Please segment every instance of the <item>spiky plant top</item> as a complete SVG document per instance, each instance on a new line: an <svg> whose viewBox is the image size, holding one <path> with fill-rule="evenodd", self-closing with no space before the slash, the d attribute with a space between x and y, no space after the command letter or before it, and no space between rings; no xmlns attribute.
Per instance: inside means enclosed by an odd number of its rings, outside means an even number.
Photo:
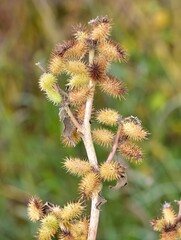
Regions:
<svg viewBox="0 0 181 240"><path fill-rule="evenodd" d="M88 240L95 240L99 213L99 206L102 204L100 194L104 181L118 181L114 189L118 189L127 184L126 167L118 161L112 159L117 151L126 159L136 163L141 162L143 158L143 153L140 147L135 142L144 140L147 136L147 132L142 128L140 120L136 117L123 117L117 110L106 108L97 110L95 105L95 116L92 120L94 92L96 88L100 88L103 93L120 100L124 99L124 95L127 91L125 84L114 76L109 75L109 67L112 61L126 62L127 58L126 51L117 43L109 39L112 26L111 21L106 17L98 17L89 22L88 29L79 24L73 28L73 39L60 43L53 49L49 62L47 70L42 67L39 62L37 65L44 71L39 80L40 89L46 94L47 98L59 108L59 118L63 125L62 142L67 146L71 146L75 147L82 139L87 153L87 160L74 157L65 158L63 165L68 172L81 178L78 189L80 198L86 201L92 198L92 205L89 230L88 229L88 221L81 218L81 214L84 207L80 202L69 204L62 208L53 206L46 208L38 198L32 198L29 204L28 211L29 216L32 221L40 220L41 224L38 236L38 240L49 240L59 231L59 239L87 239L88 233ZM102 146L110 148L110 153L105 161L98 162L93 142ZM95 120L106 127L91 128L90 122ZM67 75L67 83L63 86L60 75L63 73Z"/></svg>
<svg viewBox="0 0 181 240"><path fill-rule="evenodd" d="M52 52L47 69L40 78L39 83L41 90L45 92L49 100L56 104L61 109L69 107L74 115L78 123L81 125L84 119L86 102L94 93L94 87L100 88L102 92L116 98L122 99L127 90L124 83L114 76L109 75L108 70L112 61L127 61L127 56L126 51L117 43L109 39L112 26L111 21L106 17L98 17L89 22L89 28L86 29L83 25L78 25L73 28L73 39L58 44ZM100 124L104 124L110 126L122 126L122 133L120 134L119 145L119 149L126 158L139 163L143 158L143 154L140 148L130 141L140 141L145 139L148 133L143 129L139 120L133 117L124 118L116 111L107 107L106 109L101 109L96 112L96 119ZM113 145L114 133L104 128L99 128L92 131L93 139L96 143L107 147ZM67 146L74 146L80 141L81 131L77 132L77 126L71 126L67 135L64 131L62 137L63 143ZM67 84L68 88L62 87L61 78L58 84L58 78L62 73L66 73L68 77ZM94 56L91 62L88 59L88 55L90 51L94 51ZM70 115L65 110L66 120L72 124ZM94 82L94 86L90 88L90 79ZM62 121L65 116L61 117Z"/></svg>
<svg viewBox="0 0 181 240"><path fill-rule="evenodd" d="M160 240L173 240L180 239L181 237L181 201L175 201L178 203L179 207L179 210L177 215L170 203L165 203L162 208L162 214L161 218L159 218L152 220L151 224L153 228L153 230L159 232L160 234Z"/></svg>

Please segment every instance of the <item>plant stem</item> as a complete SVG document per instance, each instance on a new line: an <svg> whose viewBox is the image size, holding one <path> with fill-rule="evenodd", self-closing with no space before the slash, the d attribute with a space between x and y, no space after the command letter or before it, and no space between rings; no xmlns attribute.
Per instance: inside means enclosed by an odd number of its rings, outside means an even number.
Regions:
<svg viewBox="0 0 181 240"><path fill-rule="evenodd" d="M64 97L68 98L68 94L62 90L58 84L59 83L55 83L54 86L54 87L59 93L62 97Z"/></svg>
<svg viewBox="0 0 181 240"><path fill-rule="evenodd" d="M88 238L87 240L96 240L97 232L98 227L99 219L100 210L96 208L96 207L98 200L98 195L92 198L91 206L90 221L89 227Z"/></svg>
<svg viewBox="0 0 181 240"><path fill-rule="evenodd" d="M89 84L89 88L92 89L92 93L90 97L88 98L86 103L84 120L83 125L83 140L86 150L90 164L96 169L98 169L97 158L93 143L92 139L91 130L91 126L90 121L91 117L93 100L94 96L95 87L95 83L90 79ZM89 55L89 63L92 63L94 58L94 50L90 50Z"/></svg>
<svg viewBox="0 0 181 240"><path fill-rule="evenodd" d="M67 103L64 107L65 110L69 116L74 125L81 134L82 132L82 127L77 120L70 109ZM68 94L63 91L59 86L57 82L54 86L62 97L68 98Z"/></svg>
<svg viewBox="0 0 181 240"><path fill-rule="evenodd" d="M108 163L110 163L112 160L114 156L118 146L120 134L122 130L122 129L121 125L118 129L117 133L115 137L114 143L112 147L111 152L110 152L108 157L106 161Z"/></svg>
<svg viewBox="0 0 181 240"><path fill-rule="evenodd" d="M91 120L92 107L94 95L95 88L95 84L90 78L89 84L89 88L92 89L92 93L90 97L87 100L86 104L84 120L83 125L83 140L87 154L90 163L94 168L95 170L98 169L98 165L97 158L92 139L91 131L90 118ZM96 240L98 224L99 220L99 213L100 213L99 209L96 208L96 205L98 201L98 195L92 197L91 210L90 216L90 220L88 236L88 240ZM90 65L93 61L94 59L94 50L90 50L89 55L89 61Z"/></svg>
<svg viewBox="0 0 181 240"><path fill-rule="evenodd" d="M40 67L38 68L42 70L42 72L46 73L46 69L42 66L40 62L38 62L34 64L38 67Z"/></svg>
<svg viewBox="0 0 181 240"><path fill-rule="evenodd" d="M82 127L81 126L73 114L68 106L66 106L65 109L67 113L74 125L81 134L82 132Z"/></svg>

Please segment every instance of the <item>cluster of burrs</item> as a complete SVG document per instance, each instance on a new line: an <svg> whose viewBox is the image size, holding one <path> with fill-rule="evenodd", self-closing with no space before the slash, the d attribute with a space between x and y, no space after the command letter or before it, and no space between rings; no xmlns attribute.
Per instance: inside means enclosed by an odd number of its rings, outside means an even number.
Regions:
<svg viewBox="0 0 181 240"><path fill-rule="evenodd" d="M118 189L127 184L126 167L117 160L113 160L115 153L118 152L125 158L136 163L140 163L143 159L143 153L140 147L135 143L141 141L147 138L147 131L142 128L140 119L132 116L123 118L117 111L107 108L96 111L94 105L94 118L92 118L93 100L96 88L98 88L104 93L114 98L123 99L127 90L123 82L108 73L111 62L118 61L126 61L127 55L124 49L117 43L109 39L112 26L111 21L106 17L98 17L89 22L89 28L79 25L73 28L73 39L57 45L51 55L47 70L42 67L39 63L37 64L44 72L40 78L39 83L40 88L46 95L49 100L59 107L59 117L64 127L62 135L63 143L67 146L76 146L82 139L88 154L90 156L89 145L90 140L104 147L110 148L110 152L106 160L101 163L92 164L91 157L84 159L70 157L65 159L63 164L67 171L80 177L79 190L80 197L84 202L94 197L99 195L100 199L96 206L98 209L105 200L100 194L103 181L116 181L117 183L113 188ZM58 232L60 231L60 239L87 239L88 220L84 218L79 219L84 208L80 200L78 202L69 204L62 208L53 206L49 207L48 212L45 214L44 208L40 200L36 198L32 198L29 204L29 215L32 220L40 220L41 224L38 236L38 240L48 240ZM102 127L91 129L90 123L95 120L109 128ZM61 74L66 74L68 83L64 84L57 80ZM82 226L86 228L82 232ZM89 133L89 126L91 130Z"/></svg>
<svg viewBox="0 0 181 240"><path fill-rule="evenodd" d="M155 231L160 232L160 240L173 240L180 239L181 237L181 201L175 201L178 203L179 207L179 210L177 215L170 203L165 203L162 208L162 214L161 218L158 218L154 220L152 220L151 224L154 230Z"/></svg>
<svg viewBox="0 0 181 240"><path fill-rule="evenodd" d="M30 199L28 206L28 215L31 221L35 222L40 221L40 226L36 237L40 240L48 240L52 239L55 235L58 236L58 239L69 240L78 239L82 240L86 240L87 238L89 222L87 218L82 216L85 207L82 201L73 202L69 203L61 208L61 207L52 204L48 202L43 204L42 200L35 196Z"/></svg>

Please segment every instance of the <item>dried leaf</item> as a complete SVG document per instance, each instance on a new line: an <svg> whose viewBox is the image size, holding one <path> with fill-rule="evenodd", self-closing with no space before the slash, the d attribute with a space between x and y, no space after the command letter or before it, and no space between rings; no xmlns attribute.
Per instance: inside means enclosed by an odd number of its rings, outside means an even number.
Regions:
<svg viewBox="0 0 181 240"><path fill-rule="evenodd" d="M62 108L60 108L59 111L59 117L61 121L63 124L63 134L62 132L63 137L66 137L64 138L68 137L69 140L74 147L75 145L75 143L72 136L73 136L73 131L74 133L75 128L72 124L70 118L67 114L65 110Z"/></svg>
<svg viewBox="0 0 181 240"><path fill-rule="evenodd" d="M115 186L109 186L109 188L115 191L116 191L122 188L128 184L127 178L127 174L125 172L125 175L122 175L122 176L117 182Z"/></svg>
<svg viewBox="0 0 181 240"><path fill-rule="evenodd" d="M100 209L100 207L108 201L102 196L103 195L98 194L98 201L96 205L96 207L99 211Z"/></svg>
<svg viewBox="0 0 181 240"><path fill-rule="evenodd" d="M63 131L63 136L66 137L71 137L72 133L74 129L74 127L71 122L69 117L65 117L63 121L64 128Z"/></svg>

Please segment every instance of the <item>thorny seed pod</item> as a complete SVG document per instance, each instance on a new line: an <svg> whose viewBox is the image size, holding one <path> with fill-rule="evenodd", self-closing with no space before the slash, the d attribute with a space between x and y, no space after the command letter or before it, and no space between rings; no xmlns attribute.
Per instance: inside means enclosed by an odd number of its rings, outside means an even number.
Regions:
<svg viewBox="0 0 181 240"><path fill-rule="evenodd" d="M87 75L87 71L86 66L83 62L79 61L75 61L75 60L73 61L68 61L65 67L67 73L69 74L76 75L76 74Z"/></svg>
<svg viewBox="0 0 181 240"><path fill-rule="evenodd" d="M33 196L30 200L28 204L28 216L31 221L35 222L39 220L43 217L44 213L43 215L43 204L40 198L39 198L35 196Z"/></svg>
<svg viewBox="0 0 181 240"><path fill-rule="evenodd" d="M94 141L99 144L106 147L110 146L112 143L114 135L112 132L106 129L102 128L97 128L99 129L94 129L92 132L93 141Z"/></svg>
<svg viewBox="0 0 181 240"><path fill-rule="evenodd" d="M53 75L57 75L63 72L64 71L65 63L64 59L61 57L54 54L52 54L52 58L51 56L48 68L51 74L52 73Z"/></svg>
<svg viewBox="0 0 181 240"><path fill-rule="evenodd" d="M125 167L118 162L111 162L109 163L105 162L101 165L100 170L100 174L103 179L103 180L107 181L111 181L120 179L125 173Z"/></svg>
<svg viewBox="0 0 181 240"><path fill-rule="evenodd" d="M55 76L53 74L49 73L45 73L40 77L39 84L41 90L46 92L50 90L52 90L53 86L56 82L57 80Z"/></svg>
<svg viewBox="0 0 181 240"><path fill-rule="evenodd" d="M79 60L83 58L86 53L87 50L86 45L84 42L76 41L74 41L74 43L73 47L68 49L64 55L64 58L67 60Z"/></svg>
<svg viewBox="0 0 181 240"><path fill-rule="evenodd" d="M86 240L87 238L88 233L89 221L85 218L82 219L77 221L70 225L70 232L71 232L73 237L76 239L82 240Z"/></svg>
<svg viewBox="0 0 181 240"><path fill-rule="evenodd" d="M170 203L165 203L163 206L163 207L162 211L163 215L164 218L166 223L168 224L172 224L172 225L174 224L176 219L176 215Z"/></svg>
<svg viewBox="0 0 181 240"><path fill-rule="evenodd" d="M89 79L88 75L84 74L75 74L77 75L73 75L69 80L69 83L66 85L69 86L72 88L77 88L83 86L88 85L89 81Z"/></svg>
<svg viewBox="0 0 181 240"><path fill-rule="evenodd" d="M82 176L86 174L91 171L92 168L91 167L90 163L88 161L79 159L80 158L66 158L64 162L64 166L67 170L69 172L72 174L80 176Z"/></svg>
<svg viewBox="0 0 181 240"><path fill-rule="evenodd" d="M127 55L125 51L125 50L122 49L118 44L113 42L114 41L104 41L99 44L98 49L100 55L105 57L107 60L112 61L126 61L127 57Z"/></svg>
<svg viewBox="0 0 181 240"><path fill-rule="evenodd" d="M96 118L98 122L104 124L108 125L113 126L118 124L118 120L120 119L120 116L118 112L114 110L110 109L104 109L97 111L97 115L96 113L97 117Z"/></svg>
<svg viewBox="0 0 181 240"><path fill-rule="evenodd" d="M95 173L91 172L87 174L82 178L82 179L79 185L79 190L82 196L83 196L88 199L93 197L93 196L98 194L100 192L102 185L100 179L100 177Z"/></svg>
<svg viewBox="0 0 181 240"><path fill-rule="evenodd" d="M181 220L179 215L180 211L180 202L179 205L179 211L178 215L176 215L170 203L165 203L163 206L162 210L162 214L163 214L162 218L158 219L152 221L151 224L154 230L159 232L161 233L160 240L173 240L180 239L181 236L180 227ZM177 202L179 202L178 200Z"/></svg>
<svg viewBox="0 0 181 240"><path fill-rule="evenodd" d="M119 145L119 150L121 154L122 155L126 158L132 162L139 163L143 160L143 153L141 149L137 146L134 144L128 142L124 142Z"/></svg>
<svg viewBox="0 0 181 240"><path fill-rule="evenodd" d="M78 108L76 108L76 116L78 120L78 121L82 123L84 119L85 113L85 104L81 104L83 105L78 106Z"/></svg>
<svg viewBox="0 0 181 240"><path fill-rule="evenodd" d="M104 65L100 63L102 62L100 61L96 61L96 60L91 64L89 65L88 70L89 74L91 78L92 79L96 82L100 82L104 80L105 76L105 72Z"/></svg>
<svg viewBox="0 0 181 240"><path fill-rule="evenodd" d="M152 220L151 223L152 226L154 231L162 232L164 230L166 223L164 218L162 218L160 219Z"/></svg>
<svg viewBox="0 0 181 240"><path fill-rule="evenodd" d="M61 95L57 92L57 90L52 87L53 88L48 89L46 92L47 99L53 103L54 104L60 104L62 100L62 99Z"/></svg>
<svg viewBox="0 0 181 240"><path fill-rule="evenodd" d="M82 87L80 87L73 89L69 92L69 96L70 104L76 106L78 106L86 102L87 99L90 95L91 97L91 89L90 89L86 86Z"/></svg>
<svg viewBox="0 0 181 240"><path fill-rule="evenodd" d="M148 135L147 131L144 130L140 125L136 124L133 122L127 122L123 123L123 131L125 135L126 135L131 139L136 141L140 141L146 139L147 135Z"/></svg>
<svg viewBox="0 0 181 240"><path fill-rule="evenodd" d="M65 41L65 42L61 44L57 44L53 52L53 54L58 56L61 57L65 57L65 55L69 50L73 48L76 43L76 41L74 40L68 40L70 41Z"/></svg>
<svg viewBox="0 0 181 240"><path fill-rule="evenodd" d="M106 72L109 70L110 64L110 63L107 59L100 55L99 55L97 56L96 56L95 60L102 68L103 70L104 68L104 77L103 81L105 79L107 75L106 76Z"/></svg>
<svg viewBox="0 0 181 240"><path fill-rule="evenodd" d="M101 82L99 84L100 89L107 94L115 98L120 98L118 99L124 98L124 96L127 91L127 89L123 83L123 82L119 80L112 76L106 76L106 78Z"/></svg>
<svg viewBox="0 0 181 240"><path fill-rule="evenodd" d="M95 40L102 41L108 38L110 34L112 28L111 24L109 20L105 18L103 20L103 18L99 20L96 24L92 24L93 28L91 34L90 33L91 38Z"/></svg>
<svg viewBox="0 0 181 240"><path fill-rule="evenodd" d="M66 221L68 221L76 218L80 216L82 213L84 209L84 207L81 202L75 202L73 203L69 203L61 209L61 218Z"/></svg>
<svg viewBox="0 0 181 240"><path fill-rule="evenodd" d="M57 80L55 76L53 74L49 73L44 73L40 78L39 83L40 89L45 92L48 99L49 100L55 104L60 104L62 100L62 98L55 88L54 89L54 84L55 84Z"/></svg>
<svg viewBox="0 0 181 240"><path fill-rule="evenodd" d="M88 38L88 34L85 28L85 27L80 24L73 26L73 35L77 41L79 41L83 42Z"/></svg>
<svg viewBox="0 0 181 240"><path fill-rule="evenodd" d="M57 218L52 214L48 214L48 215L44 217L41 221L41 225L38 233L38 240L51 240L51 238L55 235L57 231L59 226Z"/></svg>

